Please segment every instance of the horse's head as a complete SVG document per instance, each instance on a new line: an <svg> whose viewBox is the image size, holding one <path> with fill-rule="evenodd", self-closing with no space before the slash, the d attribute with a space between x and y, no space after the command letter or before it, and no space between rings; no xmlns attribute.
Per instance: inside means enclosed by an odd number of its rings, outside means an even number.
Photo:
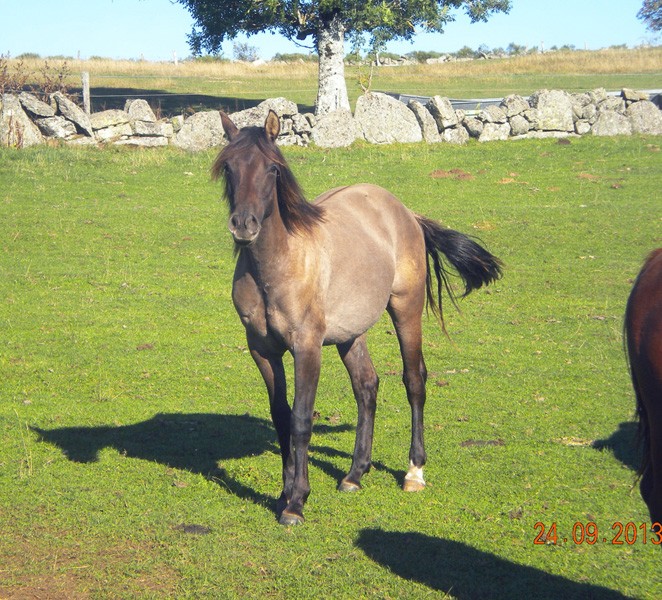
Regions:
<svg viewBox="0 0 662 600"><path fill-rule="evenodd" d="M237 247L246 247L256 241L266 219L276 213L289 234L312 232L316 224L324 220L324 211L322 207L307 202L297 181L276 144L280 129L280 122L276 113L270 110L263 127L247 127L239 130L226 114L221 111L221 120L229 142L219 154L212 168L213 179L223 176L225 181L225 193L230 209L229 228Z"/></svg>
<svg viewBox="0 0 662 600"><path fill-rule="evenodd" d="M279 117L271 110L266 119L264 127L250 127L239 130L225 113L220 113L224 130L230 143L222 150L213 166L212 174L215 178L221 175L225 178L226 194L230 207L229 229L237 246L248 246L256 240L260 232L264 220L273 212L277 199L277 181L283 161L274 144L280 130Z"/></svg>

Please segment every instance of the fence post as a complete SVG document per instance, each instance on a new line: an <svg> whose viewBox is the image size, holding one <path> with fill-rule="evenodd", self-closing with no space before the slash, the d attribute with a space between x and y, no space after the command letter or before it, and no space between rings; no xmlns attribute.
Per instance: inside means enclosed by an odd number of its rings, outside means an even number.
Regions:
<svg viewBox="0 0 662 600"><path fill-rule="evenodd" d="M82 72L82 82L83 98L83 102L84 110L86 114L90 114L91 110L90 99L90 83L89 72Z"/></svg>

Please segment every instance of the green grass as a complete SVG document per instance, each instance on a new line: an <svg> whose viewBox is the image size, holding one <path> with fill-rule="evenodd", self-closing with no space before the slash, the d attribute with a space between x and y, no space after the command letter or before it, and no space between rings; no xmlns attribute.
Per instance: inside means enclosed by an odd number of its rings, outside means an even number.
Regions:
<svg viewBox="0 0 662 600"><path fill-rule="evenodd" d="M284 97L298 104L300 112L313 111L317 93L317 74L315 64L303 67L294 66L291 74L280 71L272 73L267 65L243 74L238 78L234 73L217 77L206 75L174 75L166 77L150 77L116 75L92 76L92 101L94 111L115 107L123 108L126 96L136 94L146 98L164 114L174 114L221 108L235 112L255 105L268 98ZM474 65L473 70L465 63L460 63L465 66L461 69L456 65L443 65L404 67L383 67L373 71L370 89L374 91L426 96L441 96L460 99L504 97L510 94L518 94L526 97L539 89L557 89L578 93L604 87L608 90L619 90L625 87L636 89L660 89L661 71L605 74L576 72L546 73L512 73L501 71L505 65ZM345 70L348 93L352 108L364 91L360 82L364 83L370 71L367 67L349 67ZM491 69L485 71L476 66Z"/></svg>
<svg viewBox="0 0 662 600"><path fill-rule="evenodd" d="M325 349L311 456L311 493L303 528L279 527L272 509L280 488L280 464L263 385L249 355L230 297L233 261L220 187L208 181L212 154L187 155L172 149L150 151L44 148L0 152L0 597L189 598L521 598L659 598L659 549L649 543L612 545L614 522L644 524L649 518L634 483L633 398L622 349L621 330L625 300L646 252L662 243L659 192L662 182L659 139L636 137L610 139L586 137L565 145L549 140L466 145L357 146L344 150L287 149L287 156L310 198L332 186L364 180L387 186L413 209L478 237L506 263L504 279L462 301L461 315L446 306L450 343L431 319L425 319L425 352L430 375L426 410L427 490L413 496L399 490L407 463L409 412L400 380L400 359L390 323L382 319L370 333L370 345L381 382L375 437L374 466L359 494L339 494L334 488L350 464L356 411L343 367L333 349ZM599 526L598 544L572 541L574 523ZM558 544L534 545L537 522L557 526Z"/></svg>

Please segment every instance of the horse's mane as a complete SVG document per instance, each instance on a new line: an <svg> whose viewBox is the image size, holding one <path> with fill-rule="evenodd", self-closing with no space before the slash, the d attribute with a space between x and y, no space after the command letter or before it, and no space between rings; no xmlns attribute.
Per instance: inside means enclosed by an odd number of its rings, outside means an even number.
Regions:
<svg viewBox="0 0 662 600"><path fill-rule="evenodd" d="M211 174L214 181L223 175L225 183L225 196L232 204L234 192L230 181L225 175L225 164L234 158L239 159L255 148L278 167L277 191L280 214L287 231L292 234L297 233L310 233L316 225L324 220L324 209L307 201L300 186L277 145L267 137L263 127L246 127L241 129L233 140L221 150L212 167Z"/></svg>

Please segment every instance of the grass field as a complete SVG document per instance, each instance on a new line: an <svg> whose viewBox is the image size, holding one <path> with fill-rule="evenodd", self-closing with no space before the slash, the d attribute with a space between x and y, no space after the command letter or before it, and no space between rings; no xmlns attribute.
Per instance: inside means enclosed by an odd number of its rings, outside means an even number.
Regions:
<svg viewBox="0 0 662 600"><path fill-rule="evenodd" d="M480 238L505 264L505 278L463 300L461 315L446 307L449 342L432 319L425 319L424 349L430 374L426 412L427 490L413 496L399 490L407 463L409 419L396 340L386 318L377 324L368 338L381 382L375 437L374 466L359 494L341 494L334 489L350 464L356 411L344 370L333 349L325 349L311 453L311 493L303 528L279 527L273 510L280 487L280 462L262 383L250 358L230 297L233 257L219 186L209 182L210 153L50 148L0 152L0 598L427 598L660 598L659 552L635 483L634 402L623 353L621 330L625 301L645 254L662 243L660 139L636 137L608 139L587 137L564 144L551 140L466 145L357 146L343 150L287 149L286 155L310 198L333 186L364 180L387 186L413 209ZM540 544L543 526L558 542Z"/></svg>
<svg viewBox="0 0 662 600"><path fill-rule="evenodd" d="M539 89L561 89L570 92L582 92L601 87L613 90L629 87L636 89L662 89L662 46L648 48L561 52L521 56L506 59L397 67L382 67L373 71L371 90L428 96L438 95L454 98L479 98L502 97L514 93L527 96ZM72 89L80 88L80 72L90 72L93 111L122 106L128 96L145 97L164 114L176 114L193 110L223 108L233 111L244 109L268 98L283 96L297 103L301 112L312 110L317 94L317 67L316 63L296 64L269 64L257 66L228 62L183 62L179 64L96 60L82 61L68 60L65 67L72 75L66 80ZM362 90L360 83L368 77L370 68L353 66L346 69L347 86L352 107ZM34 73L33 81L38 81L44 60L25 60L22 69ZM62 60L49 60L49 67L52 73L62 69Z"/></svg>

